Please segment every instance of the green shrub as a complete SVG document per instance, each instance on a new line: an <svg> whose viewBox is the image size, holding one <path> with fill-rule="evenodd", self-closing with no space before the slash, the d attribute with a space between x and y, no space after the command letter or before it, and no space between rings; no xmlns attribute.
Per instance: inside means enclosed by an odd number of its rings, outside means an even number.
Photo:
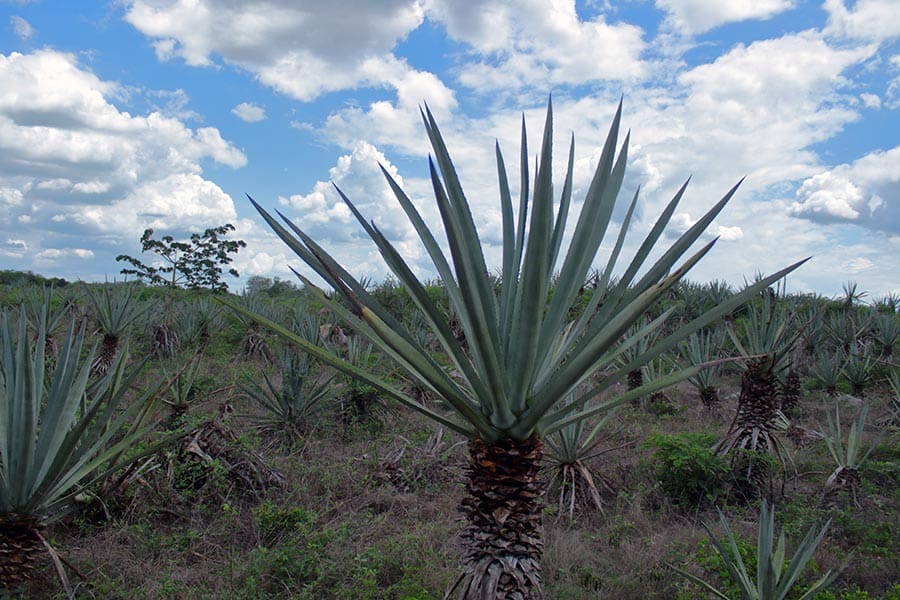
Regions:
<svg viewBox="0 0 900 600"><path fill-rule="evenodd" d="M650 437L644 446L657 448L652 460L656 467L656 479L663 491L675 502L687 505L694 505L715 499L723 489L730 469L727 463L713 452L712 446L716 439L712 434L682 433L678 434L657 434Z"/></svg>

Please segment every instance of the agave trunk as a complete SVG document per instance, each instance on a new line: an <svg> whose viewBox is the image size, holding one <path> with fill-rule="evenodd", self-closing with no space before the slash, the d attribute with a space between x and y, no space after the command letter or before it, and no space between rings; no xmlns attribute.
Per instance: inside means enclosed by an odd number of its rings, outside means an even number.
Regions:
<svg viewBox="0 0 900 600"><path fill-rule="evenodd" d="M749 436L754 431L771 431L778 407L778 398L775 377L768 365L768 361L758 361L750 364L742 377L742 384L737 415L735 419L734 429L742 432L742 436ZM756 446L756 442L751 442L747 445L740 445L756 451L766 452L767 448Z"/></svg>
<svg viewBox="0 0 900 600"><path fill-rule="evenodd" d="M153 354L160 358L171 358L175 356L179 345L178 336L174 329L168 325L162 324L155 327L153 333Z"/></svg>
<svg viewBox="0 0 900 600"><path fill-rule="evenodd" d="M6 588L10 589L22 584L31 579L35 559L44 549L39 533L42 528L35 517L12 514L0 515L0 589Z"/></svg>
<svg viewBox="0 0 900 600"><path fill-rule="evenodd" d="M720 399L717 387L702 387L699 391L700 398L704 407L711 408L720 405Z"/></svg>
<svg viewBox="0 0 900 600"><path fill-rule="evenodd" d="M800 377L796 370L791 369L786 376L784 381L780 387L779 393L781 401L781 409L786 412L795 409L799 404L802 395L802 391Z"/></svg>
<svg viewBox="0 0 900 600"><path fill-rule="evenodd" d="M715 446L716 453L724 454L734 451L732 458L732 467L736 474L745 479L750 488L744 492L754 494L764 494L771 481L770 465L759 455L778 455L779 449L773 436L773 432L778 411L778 400L776 380L772 368L772 362L764 358L751 361L743 375L737 413L726 437Z"/></svg>
<svg viewBox="0 0 900 600"><path fill-rule="evenodd" d="M459 598L538 600L543 598L540 568L543 543L541 513L545 488L538 478L539 463L542 456L543 440L534 435L524 441L504 439L491 443L476 438L469 442L470 463L467 496L459 505L468 522L463 535L467 547L463 574L447 596Z"/></svg>
<svg viewBox="0 0 900 600"><path fill-rule="evenodd" d="M100 353L91 365L91 369L92 375L102 375L106 374L116 355L119 343L119 338L117 335L105 334L102 341L101 346Z"/></svg>
<svg viewBox="0 0 900 600"><path fill-rule="evenodd" d="M825 485L825 502L836 507L840 504L840 497L841 493L846 493L850 498L855 506L860 507L857 493L860 488L861 480L857 469L846 467L837 467L828 478Z"/></svg>

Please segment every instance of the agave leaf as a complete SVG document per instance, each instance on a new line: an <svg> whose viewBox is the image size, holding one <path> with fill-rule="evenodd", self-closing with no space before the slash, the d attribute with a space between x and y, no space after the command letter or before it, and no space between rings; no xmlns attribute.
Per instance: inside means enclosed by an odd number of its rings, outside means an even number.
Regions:
<svg viewBox="0 0 900 600"><path fill-rule="evenodd" d="M570 328L565 322L606 232L623 179L627 155L628 135L616 157L621 102L563 258L562 240L571 203L573 153L572 146L558 212L554 213L552 175L552 106L548 102L547 116L532 189L523 118L520 196L517 216L501 151L496 148L499 187L503 219L502 280L497 292L493 277L487 272L485 258L469 205L442 136L427 105L421 112L433 153L428 167L449 255L442 248L407 196L386 172L387 181L418 234L445 286L452 310L458 317L468 344L465 352L405 261L374 224L368 223L343 194L348 205L419 309L462 378L452 378L434 362L420 341L388 314L349 272L290 220L278 224L254 202L263 217L296 254L351 304L351 310L333 303L332 308L429 389L436 391L454 410L456 417L437 420L464 434L490 441L506 437L521 440L568 420L598 392L588 392L569 407L557 403L589 375L592 370L631 343L623 334L712 247L713 240L691 255L687 253L735 193L736 185L649 266L645 266L685 190L675 195L616 284L608 286L628 228L626 222L620 230L613 253L603 273L602 286L589 301L590 315L581 315ZM630 361L632 370L650 361L745 301L752 292L736 295L652 345L647 352ZM326 362L385 391L393 387L331 359ZM385 392L435 419L440 416L394 390ZM550 296L551 271L561 257L562 266ZM607 388L625 375L621 369L600 383ZM632 202L625 221L630 221L636 203ZM767 281L782 277L800 262Z"/></svg>

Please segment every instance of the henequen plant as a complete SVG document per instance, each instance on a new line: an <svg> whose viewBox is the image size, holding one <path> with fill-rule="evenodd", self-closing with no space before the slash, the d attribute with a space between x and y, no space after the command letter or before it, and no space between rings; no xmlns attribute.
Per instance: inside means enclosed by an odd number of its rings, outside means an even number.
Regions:
<svg viewBox="0 0 900 600"><path fill-rule="evenodd" d="M825 490L827 495L834 495L844 490L849 493L854 503L859 506L857 495L860 483L859 469L876 445L871 443L867 450L863 450L863 436L868 409L867 405L862 406L857 417L851 423L845 440L842 430L839 405L835 402L834 418L827 412L828 431L823 435L823 439L833 459L835 467L825 483Z"/></svg>
<svg viewBox="0 0 900 600"><path fill-rule="evenodd" d="M85 328L76 329L72 321L51 374L47 372L43 348L44 330L40 325L37 349L31 345L23 311L16 326L14 318L5 311L0 316L0 589L16 586L29 578L36 557L44 547L55 557L43 535L46 525L64 515L73 505L75 495L94 483L99 482L115 470L159 448L154 446L139 456L122 457L148 429L146 425L153 405L151 393L135 400L123 410L122 401L139 372L132 368L126 373L124 350L117 355L105 376L89 382L90 366L95 354L94 349L81 361Z"/></svg>
<svg viewBox="0 0 900 600"><path fill-rule="evenodd" d="M580 411L583 406L626 376L796 268L800 262L774 274L658 340L641 355L618 367L617 356L660 325L670 311L630 338L621 339L631 326L714 245L710 240L679 267L675 265L732 197L736 185L651 265L644 265L685 191L684 185L667 205L619 279L604 295L594 293L583 310L569 322L569 308L576 302L609 225L625 171L628 137L615 157L622 105L617 111L566 251L563 242L573 189L574 141L570 147L566 177L555 214L551 179L552 109L549 105L535 179L532 186L524 123L522 129L520 197L517 217L500 146L496 150L501 201L503 237L501 279L498 285L488 269L470 206L431 112L425 107L422 115L435 157L430 162L433 187L450 253L448 258L408 196L385 170L387 181L420 237L448 294L453 318L458 320L464 342L459 341L445 313L439 310L397 250L373 223L368 223L348 198L338 191L422 314L451 365L445 370L405 327L371 296L360 282L305 233L282 214L286 227L254 202L263 218L292 250L346 300L346 305L321 297L335 313L370 340L453 410L450 416L425 406L385 381L306 343L283 326L261 317L254 317L312 354L468 438L470 458L466 496L460 505L468 521L465 533L465 570L448 594L466 598L541 598L542 508L543 487L538 478L544 436L694 373L692 368ZM635 193L596 290L605 290L620 253L637 199ZM562 406L559 401L599 369L609 373L575 402ZM223 299L237 311L242 307Z"/></svg>
<svg viewBox="0 0 900 600"><path fill-rule="evenodd" d="M741 600L785 600L792 591L802 571L810 560L830 525L830 520L817 533L815 525L810 529L790 559L785 561L786 550L784 530L775 542L774 508L770 511L766 503L762 502L760 510L757 544L757 567L755 577L748 570L740 553L737 540L723 513L719 511L720 520L727 537L728 548L705 527L716 549L724 562L729 574L741 593ZM803 593L797 600L810 600L831 583L839 573L829 570ZM671 565L674 570L688 579L706 588L716 598L730 600L730 596L703 580Z"/></svg>

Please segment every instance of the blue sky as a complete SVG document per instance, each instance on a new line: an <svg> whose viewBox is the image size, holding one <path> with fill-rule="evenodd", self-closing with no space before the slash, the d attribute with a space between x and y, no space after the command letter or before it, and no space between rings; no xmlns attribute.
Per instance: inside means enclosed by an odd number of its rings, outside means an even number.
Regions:
<svg viewBox="0 0 900 600"><path fill-rule="evenodd" d="M623 202L640 183L642 202L629 243L634 249L680 183L693 177L668 238L685 229L740 178L747 177L737 196L708 230L721 241L689 277L695 280L725 279L734 284L807 256L814 257L788 280L790 289L837 296L844 282L855 281L873 297L900 290L900 4L895 0L586 0L467 1L437 0L330 1L126 0L88 2L0 0L0 267L91 281L118 275L117 254L140 255L139 237L146 227L177 237L229 222L248 244L234 262L243 279L256 274L286 278L297 260L265 229L244 196L285 212L361 276L381 280L386 269L330 186L333 180L383 229L425 278L433 271L378 171L378 162L394 173L431 223L438 222L426 176L428 148L418 109L426 101L443 129L474 210L489 262L498 257L500 224L493 145L498 139L509 162L518 154L519 122L524 114L535 151L548 96L552 93L560 167L571 131L576 135L576 200L585 189L617 101L624 97L624 125L633 131Z"/></svg>

